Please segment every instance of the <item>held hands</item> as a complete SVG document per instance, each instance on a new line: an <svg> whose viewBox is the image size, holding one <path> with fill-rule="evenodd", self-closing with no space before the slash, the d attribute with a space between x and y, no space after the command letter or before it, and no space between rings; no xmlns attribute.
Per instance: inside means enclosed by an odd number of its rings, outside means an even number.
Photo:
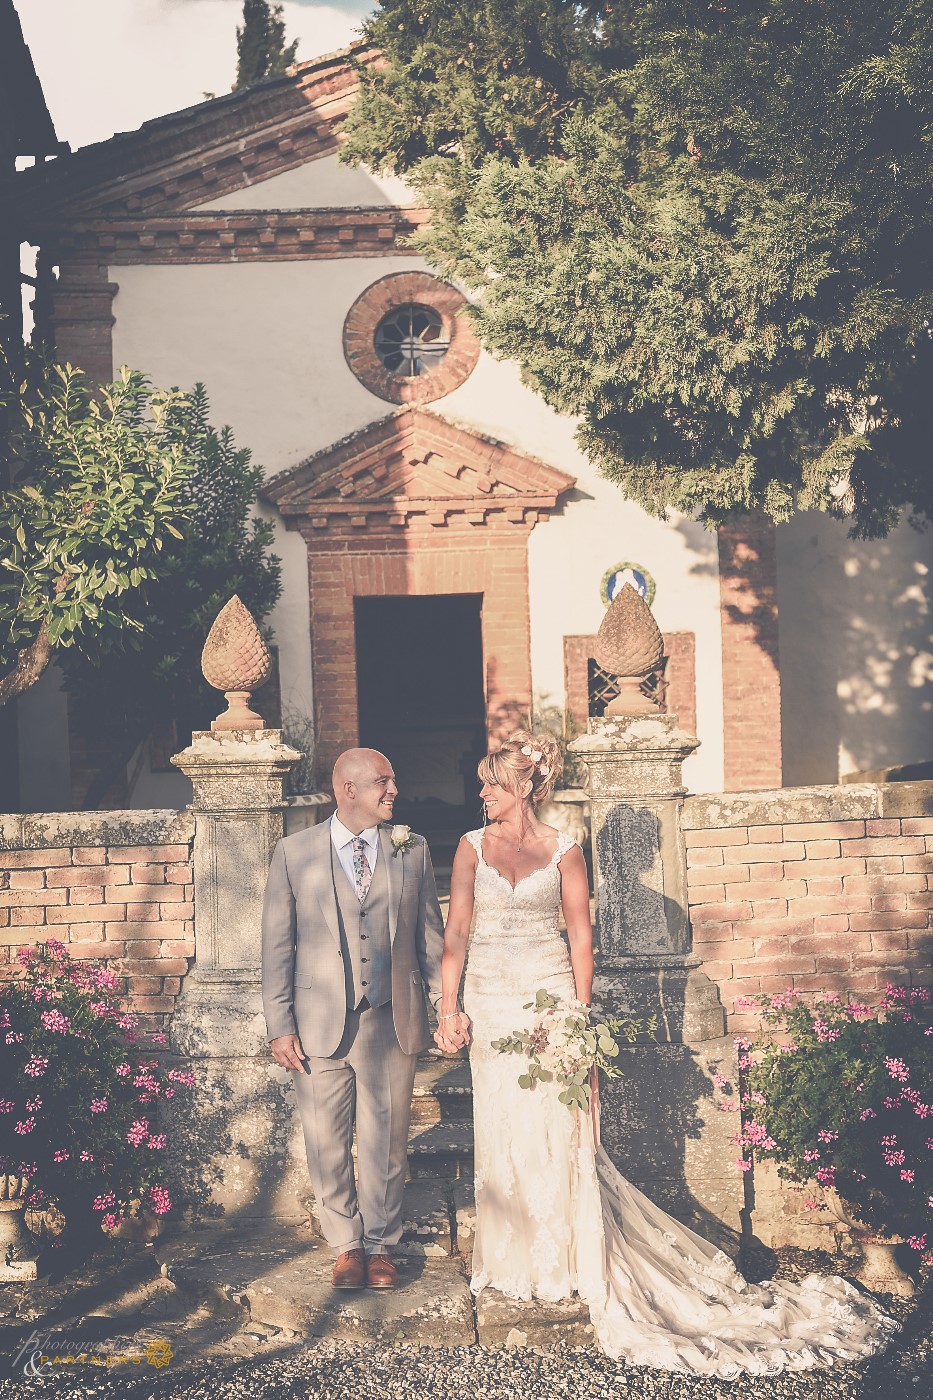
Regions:
<svg viewBox="0 0 933 1400"><path fill-rule="evenodd" d="M471 1020L463 1011L454 1013L446 1013L439 1017L438 1028L434 1035L435 1044L446 1054L455 1054L470 1043Z"/></svg>
<svg viewBox="0 0 933 1400"><path fill-rule="evenodd" d="M274 1039L270 1042L270 1047L275 1060L281 1067L291 1070L296 1070L302 1073L308 1073L303 1062L305 1057L297 1034L288 1034Z"/></svg>

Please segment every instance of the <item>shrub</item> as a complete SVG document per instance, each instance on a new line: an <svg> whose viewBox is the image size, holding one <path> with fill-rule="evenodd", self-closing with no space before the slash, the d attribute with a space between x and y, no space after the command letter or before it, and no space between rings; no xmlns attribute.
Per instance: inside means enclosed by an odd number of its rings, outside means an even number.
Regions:
<svg viewBox="0 0 933 1400"><path fill-rule="evenodd" d="M809 1006L793 991L743 1002L760 1008L767 1031L756 1040L738 1039L743 1124L734 1141L744 1150L738 1164L745 1171L751 1166L749 1155L776 1161L779 1176L798 1183L813 1182L835 1190L869 1226L906 1236L928 1263L933 1263L933 1034L929 989L889 986L877 1009L828 995ZM812 1209L826 1208L812 1197L805 1203Z"/></svg>
<svg viewBox="0 0 933 1400"><path fill-rule="evenodd" d="M97 1214L105 1230L119 1225L131 1201L139 1200L159 1216L171 1210L163 1157L167 1139L154 1122L160 1099L173 1098L178 1086L193 1083L192 1073L172 1068L164 1075L141 1041L136 1015L122 1010L113 995L117 974L99 964L73 961L61 943L52 939L35 949L22 949L18 957L23 974L4 986L0 995L0 1035L4 1049L5 1069L0 1097L0 1172L29 1179L27 1204L40 1208L56 1206L73 1232L89 1226ZM148 1037L153 1046L166 1042L161 1031Z"/></svg>

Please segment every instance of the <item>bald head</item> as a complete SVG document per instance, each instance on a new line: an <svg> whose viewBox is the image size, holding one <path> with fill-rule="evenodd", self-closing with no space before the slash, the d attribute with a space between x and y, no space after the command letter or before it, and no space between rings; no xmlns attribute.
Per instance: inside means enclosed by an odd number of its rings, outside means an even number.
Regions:
<svg viewBox="0 0 933 1400"><path fill-rule="evenodd" d="M358 747L344 751L338 758L333 769L333 785L339 820L355 834L392 818L394 801L398 791L392 766L386 756L374 749Z"/></svg>

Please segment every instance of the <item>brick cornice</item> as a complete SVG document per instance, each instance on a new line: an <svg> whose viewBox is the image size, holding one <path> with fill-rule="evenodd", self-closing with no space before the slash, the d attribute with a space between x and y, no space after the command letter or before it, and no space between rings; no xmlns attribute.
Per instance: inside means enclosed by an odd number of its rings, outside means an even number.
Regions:
<svg viewBox="0 0 933 1400"><path fill-rule="evenodd" d="M407 240L426 222L426 210L380 206L375 208L332 208L285 211L196 212L129 218L77 220L64 229L47 224L36 229L36 237L58 262L95 265L172 264L297 260L406 254L418 256Z"/></svg>
<svg viewBox="0 0 933 1400"><path fill-rule="evenodd" d="M360 44L348 51L295 66L284 75L143 124L140 128L21 172L15 179L20 220L30 238L39 224L65 227L83 216L158 214L187 209L247 187L337 150L337 126L352 104L359 83L348 54L367 64L380 61L377 51Z"/></svg>
<svg viewBox="0 0 933 1400"><path fill-rule="evenodd" d="M558 506L559 498L574 487L575 478L489 437L453 423L425 409L406 407L354 434L265 483L261 495L276 505L288 524L311 536L360 536L365 533L452 526L476 527L497 524L529 527Z"/></svg>

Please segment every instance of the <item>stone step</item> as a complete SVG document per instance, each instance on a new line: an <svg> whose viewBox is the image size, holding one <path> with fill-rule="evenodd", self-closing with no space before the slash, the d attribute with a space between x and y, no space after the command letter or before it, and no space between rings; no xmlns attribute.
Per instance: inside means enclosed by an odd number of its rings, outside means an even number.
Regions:
<svg viewBox="0 0 933 1400"><path fill-rule="evenodd" d="M473 1166L473 1140L472 1123L454 1121L412 1125L408 1147L409 1177L414 1180L429 1178L453 1179L472 1178Z"/></svg>
<svg viewBox="0 0 933 1400"><path fill-rule="evenodd" d="M421 1057L416 1072L412 1103L412 1124L425 1124L451 1121L468 1122L472 1119L472 1086L468 1059L429 1055Z"/></svg>
<svg viewBox="0 0 933 1400"><path fill-rule="evenodd" d="M163 1274L181 1292L218 1310L240 1309L244 1322L282 1329L301 1336L333 1338L361 1342L403 1339L429 1345L468 1345L476 1341L474 1313L467 1281L457 1261L399 1257L400 1288L393 1290L334 1290L330 1284L334 1254L306 1229L268 1222L259 1227L196 1230L153 1244Z"/></svg>
<svg viewBox="0 0 933 1400"><path fill-rule="evenodd" d="M485 1347L522 1347L549 1348L557 1346L585 1346L594 1342L594 1330L587 1305L577 1297L557 1302L546 1302L538 1299L524 1302L511 1299L491 1288L484 1288L475 1300L477 1333L480 1344Z"/></svg>

